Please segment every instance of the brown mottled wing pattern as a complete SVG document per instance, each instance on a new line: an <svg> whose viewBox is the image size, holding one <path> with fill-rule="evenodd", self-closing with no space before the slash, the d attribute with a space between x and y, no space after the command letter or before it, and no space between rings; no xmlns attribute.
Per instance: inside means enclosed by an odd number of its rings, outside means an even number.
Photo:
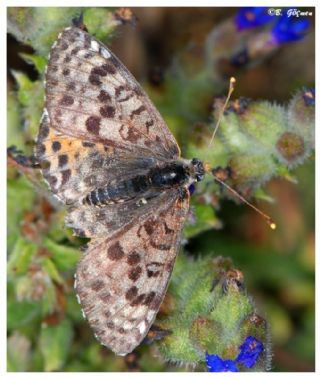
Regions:
<svg viewBox="0 0 320 377"><path fill-rule="evenodd" d="M112 53L108 48L84 31L75 27L66 29L60 34L51 51L46 78L46 106L52 127L62 134L88 141L97 142L121 148L126 148L133 145L137 148L148 149L153 156L165 157L169 159L178 157L180 152L177 143L160 115L140 86L129 72Z"/></svg>
<svg viewBox="0 0 320 377"><path fill-rule="evenodd" d="M165 294L176 256L179 245L181 231L189 206L189 196L186 190L182 196L178 189L167 193L168 200L155 211L146 218L139 221L127 228L121 230L110 238L94 240L89 243L89 248L78 266L76 277L76 288L84 313L100 342L113 350L116 354L124 355L130 352L143 340L154 320ZM173 205L170 199L175 198Z"/></svg>
<svg viewBox="0 0 320 377"><path fill-rule="evenodd" d="M48 114L45 112L43 115L37 142L36 155L42 169L42 174L49 185L52 192L63 202L69 204L76 203L88 193L98 187L102 187L111 181L119 178L125 176L129 178L142 173L155 164L155 158L151 156L149 151L144 149L136 151L133 146L128 146L127 149L115 148L111 146L107 146L101 143L82 140L61 133L52 127Z"/></svg>

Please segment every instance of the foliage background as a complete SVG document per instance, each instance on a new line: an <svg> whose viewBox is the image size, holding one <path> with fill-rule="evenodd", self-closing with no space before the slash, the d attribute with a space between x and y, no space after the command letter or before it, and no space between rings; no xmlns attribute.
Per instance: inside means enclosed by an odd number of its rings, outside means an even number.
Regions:
<svg viewBox="0 0 320 377"><path fill-rule="evenodd" d="M64 211L57 208L41 185L32 185L28 179L10 166L8 172L8 351L8 371L124 371L130 368L125 359L115 356L96 342L87 324L83 319L73 291L73 273L80 254L79 247L83 242L73 237L63 224ZM314 371L314 162L311 158L292 172L298 184L275 178L263 189L274 201L273 205L262 200L257 204L275 219L278 225L277 232L271 232L262 220L247 207L236 205L233 201L221 200L219 211L210 212L209 219L216 227L190 239L184 248L186 253L195 257L209 255L231 257L236 267L243 271L247 288L272 329L273 371ZM201 47L212 28L235 13L238 9L228 8L136 8L132 10L137 17L136 27L128 24L117 27L107 39L113 51L143 85L178 138L183 151L188 149L188 144L194 137L194 125L203 122L210 123L212 116L211 104L214 96L226 94L226 86L208 88L197 86L199 97L187 97L190 103L181 103L179 96L183 86L172 74L166 75L176 60L181 58L192 74L201 68ZM277 53L250 69L238 71L235 97L242 96L286 104L297 90L304 86L314 86L314 38L311 32L302 42L283 46ZM8 34L8 145L16 145L30 154L42 107L42 87L37 70L22 59L21 53L32 54L33 50ZM141 346L137 368L143 371L178 371L186 368L166 364L157 356L156 347ZM46 10L47 17L52 19L52 42L55 38L58 19L63 29L74 10L64 10L63 17L58 9ZM17 81L35 93L33 107L23 107L31 98L24 98L25 91L17 92ZM96 9L88 9L89 14L96 23L96 29L106 21ZM44 62L40 58L35 61L39 71L43 70ZM188 111L190 125L179 116ZM19 10L11 8L11 17L19 17ZM45 19L34 20L36 25L43 25Z"/></svg>

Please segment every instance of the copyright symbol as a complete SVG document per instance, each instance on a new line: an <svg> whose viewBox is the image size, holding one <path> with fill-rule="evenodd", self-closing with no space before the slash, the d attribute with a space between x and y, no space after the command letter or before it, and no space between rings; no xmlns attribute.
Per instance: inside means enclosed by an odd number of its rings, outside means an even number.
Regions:
<svg viewBox="0 0 320 377"><path fill-rule="evenodd" d="M268 15L273 16L275 15L275 9L273 8L269 8L268 11Z"/></svg>

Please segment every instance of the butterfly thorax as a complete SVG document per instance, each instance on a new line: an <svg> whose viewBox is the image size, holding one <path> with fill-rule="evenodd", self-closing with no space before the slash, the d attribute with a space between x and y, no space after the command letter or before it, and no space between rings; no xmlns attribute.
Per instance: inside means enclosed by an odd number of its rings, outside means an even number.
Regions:
<svg viewBox="0 0 320 377"><path fill-rule="evenodd" d="M168 189L189 185L194 182L202 180L204 175L204 170L202 162L196 159L190 161L186 160L180 160L169 162L161 166L157 166L150 169L145 174L137 175L132 178L116 182L111 182L104 187L99 188L92 191L84 198L84 203L91 205L104 205L123 202L133 199L146 199L149 197L153 197Z"/></svg>

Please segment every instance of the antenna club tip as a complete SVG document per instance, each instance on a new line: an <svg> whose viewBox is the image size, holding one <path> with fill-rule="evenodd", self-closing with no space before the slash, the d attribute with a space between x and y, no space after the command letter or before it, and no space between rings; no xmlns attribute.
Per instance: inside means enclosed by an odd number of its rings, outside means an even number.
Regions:
<svg viewBox="0 0 320 377"><path fill-rule="evenodd" d="M236 81L235 77L231 77L230 79L230 83L233 84L237 83L236 82Z"/></svg>
<svg viewBox="0 0 320 377"><path fill-rule="evenodd" d="M272 221L270 221L269 225L272 230L275 230L277 227L276 223L275 223Z"/></svg>

